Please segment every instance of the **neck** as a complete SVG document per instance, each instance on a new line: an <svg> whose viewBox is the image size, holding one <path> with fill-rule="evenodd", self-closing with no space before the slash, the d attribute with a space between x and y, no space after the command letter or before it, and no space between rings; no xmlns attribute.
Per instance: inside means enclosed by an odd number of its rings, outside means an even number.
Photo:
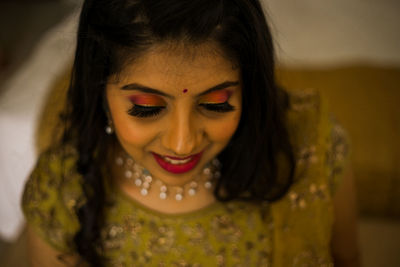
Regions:
<svg viewBox="0 0 400 267"><path fill-rule="evenodd" d="M164 198L160 197L160 193L162 193L161 186L165 185L154 176L151 186L147 191L147 194L143 194L143 187L135 185L135 179L128 179L125 175L126 169L125 164L119 165L115 163L116 158L121 155L122 149L115 152L110 159L111 163L112 177L117 186L130 198L151 209L168 214L177 214L190 212L204 208L215 202L216 200L213 194L214 187L208 189L203 184L209 180L204 174L193 180L197 182L195 189L195 195L190 195L191 182L188 183L182 186L183 190L182 195L183 198L179 201L177 201L176 196L179 191L178 187L174 186L168 186L168 197Z"/></svg>

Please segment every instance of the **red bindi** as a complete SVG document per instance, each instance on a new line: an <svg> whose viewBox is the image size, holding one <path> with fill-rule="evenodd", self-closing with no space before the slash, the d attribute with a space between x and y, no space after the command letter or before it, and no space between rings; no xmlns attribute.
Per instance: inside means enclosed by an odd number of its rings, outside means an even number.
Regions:
<svg viewBox="0 0 400 267"><path fill-rule="evenodd" d="M187 93L188 91L188 89L184 89L183 92L183 93Z"/></svg>

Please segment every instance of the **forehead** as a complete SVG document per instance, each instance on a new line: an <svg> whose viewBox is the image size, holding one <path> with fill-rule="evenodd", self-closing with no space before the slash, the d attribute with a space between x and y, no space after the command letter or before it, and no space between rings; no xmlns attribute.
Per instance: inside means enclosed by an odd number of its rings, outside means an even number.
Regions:
<svg viewBox="0 0 400 267"><path fill-rule="evenodd" d="M228 60L217 46L209 44L204 44L195 46L163 44L154 47L136 59L131 63L126 64L118 76L118 83L127 83L134 82L157 88L175 88L180 91L183 88L198 88L212 86L225 80L239 80L239 70L231 60Z"/></svg>

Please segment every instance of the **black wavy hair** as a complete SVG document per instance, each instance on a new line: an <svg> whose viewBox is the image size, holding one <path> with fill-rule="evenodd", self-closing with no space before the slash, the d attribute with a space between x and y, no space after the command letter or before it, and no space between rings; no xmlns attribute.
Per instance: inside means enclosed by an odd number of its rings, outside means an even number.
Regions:
<svg viewBox="0 0 400 267"><path fill-rule="evenodd" d="M75 58L67 101L67 127L64 134L63 143L73 143L78 152L77 170L83 176L83 185L86 201L77 211L81 227L74 239L77 250L82 259L94 266L103 266L104 260L101 256L100 230L102 225L102 213L105 203L104 186L100 168L106 161L107 150L116 137L106 135L104 129L107 119L104 103L105 86L109 77L120 72L126 63L133 61L154 45L167 41L196 45L211 42L215 43L227 57L238 65L243 84L242 101L242 113L238 128L227 147L220 153L219 158L222 163L222 176L218 181L214 194L219 201L227 201L238 199L253 201L273 201L283 196L287 191L293 180L295 165L294 157L285 123L285 111L287 107L287 95L277 87L274 78L274 53L271 35L259 0L86 0L83 5L80 18ZM278 157L288 164L279 165Z"/></svg>

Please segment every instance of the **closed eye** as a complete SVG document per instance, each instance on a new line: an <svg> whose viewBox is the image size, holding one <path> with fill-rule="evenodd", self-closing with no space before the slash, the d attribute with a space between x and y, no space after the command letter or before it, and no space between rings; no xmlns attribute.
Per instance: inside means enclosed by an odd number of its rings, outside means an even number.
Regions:
<svg viewBox="0 0 400 267"><path fill-rule="evenodd" d="M222 103L215 103L217 104L211 103L203 103L199 104L199 105L207 110L215 112L221 112L219 113L228 112L235 110L234 106L230 105L228 102L224 102Z"/></svg>
<svg viewBox="0 0 400 267"><path fill-rule="evenodd" d="M160 114L166 107L164 106L147 106L134 104L128 111L128 114L132 116L143 118L154 117ZM235 107L231 105L227 102L222 102L224 103L202 103L198 105L200 106L208 111L214 112L221 113L229 112L235 110Z"/></svg>
<svg viewBox="0 0 400 267"><path fill-rule="evenodd" d="M143 118L152 117L159 115L165 107L163 106L145 106L134 104L133 107L128 110L128 114L132 116L139 117Z"/></svg>

